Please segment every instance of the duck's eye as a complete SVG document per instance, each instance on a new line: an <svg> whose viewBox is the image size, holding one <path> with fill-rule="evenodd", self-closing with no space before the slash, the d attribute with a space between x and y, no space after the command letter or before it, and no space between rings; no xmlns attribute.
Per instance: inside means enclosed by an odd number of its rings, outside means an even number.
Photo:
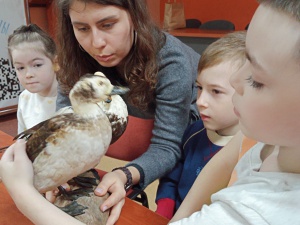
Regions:
<svg viewBox="0 0 300 225"><path fill-rule="evenodd" d="M105 100L106 103L110 103L112 100L111 96L107 96L109 97Z"/></svg>
<svg viewBox="0 0 300 225"><path fill-rule="evenodd" d="M100 80L99 85L101 85L102 87L103 83L102 80L101 82Z"/></svg>

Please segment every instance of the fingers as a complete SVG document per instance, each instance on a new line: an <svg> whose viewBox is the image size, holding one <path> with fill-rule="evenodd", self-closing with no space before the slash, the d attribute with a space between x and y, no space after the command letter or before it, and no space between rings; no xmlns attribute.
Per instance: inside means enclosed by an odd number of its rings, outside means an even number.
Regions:
<svg viewBox="0 0 300 225"><path fill-rule="evenodd" d="M95 190L95 195L99 196L103 196L107 193L110 186L108 186L110 185L103 182L100 182Z"/></svg>
<svg viewBox="0 0 300 225"><path fill-rule="evenodd" d="M108 219L106 225L112 225L116 223L120 216L121 211L123 206L125 202L125 199L124 198L120 201L111 209L109 218Z"/></svg>
<svg viewBox="0 0 300 225"><path fill-rule="evenodd" d="M126 195L126 193L124 189L125 188L121 189L120 188L113 191L112 191L110 196L106 199L100 207L101 211L106 211L107 209L112 207L116 205L124 199Z"/></svg>
<svg viewBox="0 0 300 225"><path fill-rule="evenodd" d="M111 207L115 205L124 198L125 198L126 194L126 192L124 188L124 184L119 180L117 179L105 179L109 177L110 176L104 177L103 177L102 181L99 184L95 190L95 195L99 196L103 196L104 195L108 192L112 194L104 201L104 202L101 206L101 210L104 211Z"/></svg>
<svg viewBox="0 0 300 225"><path fill-rule="evenodd" d="M15 143L13 144L8 148L6 150L3 155L1 159L2 162L9 162L13 161L14 157L14 146L17 144Z"/></svg>
<svg viewBox="0 0 300 225"><path fill-rule="evenodd" d="M71 191L70 185L67 183L65 183L60 186L67 191Z"/></svg>
<svg viewBox="0 0 300 225"><path fill-rule="evenodd" d="M14 149L15 149L14 154L14 161L18 162L23 161L26 159L29 160L29 159L26 152L26 142L23 140L22 139L18 140L15 144Z"/></svg>
<svg viewBox="0 0 300 225"><path fill-rule="evenodd" d="M123 201L126 195L126 192L124 188L124 184L121 180L116 173L107 173L102 179L98 186L95 190L95 195L100 196L102 196L108 192L112 194L103 202L103 203L100 207L101 211L105 211L108 209L117 205L122 201Z"/></svg>
<svg viewBox="0 0 300 225"><path fill-rule="evenodd" d="M56 199L56 197L59 192L59 191L58 189L54 189L56 190L49 191L45 193L45 197L49 202L54 203Z"/></svg>
<svg viewBox="0 0 300 225"><path fill-rule="evenodd" d="M0 161L0 182L2 182L2 178L5 172L4 169L5 169L5 165L9 162L12 162L14 159L14 145L16 144L11 145L8 149L7 148L3 155Z"/></svg>
<svg viewBox="0 0 300 225"><path fill-rule="evenodd" d="M26 157L27 155L25 151L26 142L24 140L20 139L19 139L6 150L3 155L1 159L1 161L4 161L9 162L14 161L16 156L16 152L21 153L21 157L23 154L23 158L25 153ZM17 155L19 155L18 153Z"/></svg>
<svg viewBox="0 0 300 225"><path fill-rule="evenodd" d="M56 189L49 191L45 193L45 197L49 202L54 203L58 194L59 194L59 190L57 187ZM68 183L64 183L66 184L62 184L61 187L67 191L70 191L71 189Z"/></svg>

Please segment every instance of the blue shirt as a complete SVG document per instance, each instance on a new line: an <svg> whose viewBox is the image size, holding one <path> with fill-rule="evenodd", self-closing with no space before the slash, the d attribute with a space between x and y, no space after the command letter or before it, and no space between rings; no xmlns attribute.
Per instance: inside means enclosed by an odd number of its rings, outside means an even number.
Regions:
<svg viewBox="0 0 300 225"><path fill-rule="evenodd" d="M165 198L173 199L176 203L175 209L177 210L193 184L198 175L207 163L222 147L228 143L232 136L219 136L215 131L208 130L204 127L203 122L200 120L194 123L187 128L183 136L182 143L182 157L173 170L167 175L160 179L160 181L157 193L156 201Z"/></svg>

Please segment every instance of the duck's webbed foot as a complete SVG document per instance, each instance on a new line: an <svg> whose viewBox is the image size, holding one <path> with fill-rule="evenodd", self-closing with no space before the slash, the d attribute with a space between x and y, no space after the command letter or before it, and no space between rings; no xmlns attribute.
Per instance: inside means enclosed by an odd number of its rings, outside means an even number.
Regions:
<svg viewBox="0 0 300 225"><path fill-rule="evenodd" d="M97 186L100 180L100 177L98 173L95 169L92 169L78 176L73 178L71 181L72 183L72 181L78 186L83 188L85 187L89 188L93 188L93 187Z"/></svg>
<svg viewBox="0 0 300 225"><path fill-rule="evenodd" d="M54 203L55 205L68 214L72 216L86 224L106 224L107 219L109 214L109 211L102 213L99 207L108 197L108 194L102 197L96 196L94 193L94 189L98 184L100 180L99 176L96 170L91 170L80 175L72 179L68 182L71 191L67 191L61 187L59 187L61 193L56 199Z"/></svg>
<svg viewBox="0 0 300 225"><path fill-rule="evenodd" d="M58 188L60 192L60 193L64 198L64 199L72 201L77 199L80 197L85 196L89 196L89 194L93 192L95 187L97 186L100 180L100 179L99 175L95 169L92 169L88 171L76 177L75 177L68 182L72 190L70 191L66 191L63 187L59 186Z"/></svg>
<svg viewBox="0 0 300 225"><path fill-rule="evenodd" d="M77 203L76 201L72 201L71 203L63 207L57 207L59 208L63 211L71 216L75 217L76 216L81 215L85 213L84 210L89 208L87 207L86 207Z"/></svg>
<svg viewBox="0 0 300 225"><path fill-rule="evenodd" d="M63 187L59 186L58 188L60 193L61 196L62 194L62 198L64 198L66 200L72 201L76 200L80 197L85 196L89 196L90 193L93 192L93 188L80 188L70 191L66 191Z"/></svg>

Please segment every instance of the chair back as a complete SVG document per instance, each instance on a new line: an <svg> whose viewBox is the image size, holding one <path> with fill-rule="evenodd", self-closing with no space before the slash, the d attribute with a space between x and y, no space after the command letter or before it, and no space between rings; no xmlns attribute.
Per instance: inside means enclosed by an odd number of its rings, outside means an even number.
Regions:
<svg viewBox="0 0 300 225"><path fill-rule="evenodd" d="M199 28L201 24L201 21L197 19L186 19L186 28Z"/></svg>
<svg viewBox="0 0 300 225"><path fill-rule="evenodd" d="M231 22L227 20L210 20L212 21L208 21L200 25L202 26L198 27L201 29L212 30L235 30L235 25Z"/></svg>
<svg viewBox="0 0 300 225"><path fill-rule="evenodd" d="M154 119L143 119L131 116L128 116L128 124L126 129L122 136L114 143L110 146L106 154L107 156L121 160L127 161L131 161L137 158L145 152L146 152L150 144L151 139L152 135L152 131L154 124Z"/></svg>

